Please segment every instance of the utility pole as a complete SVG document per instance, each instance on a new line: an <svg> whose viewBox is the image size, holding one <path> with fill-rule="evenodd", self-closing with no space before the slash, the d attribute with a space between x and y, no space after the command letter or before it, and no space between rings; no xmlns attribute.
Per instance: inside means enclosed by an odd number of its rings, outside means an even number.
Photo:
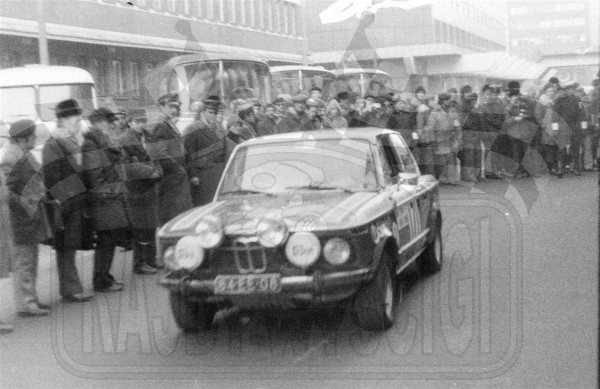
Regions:
<svg viewBox="0 0 600 389"><path fill-rule="evenodd" d="M48 41L47 41L45 21L44 12L44 6L45 0L37 0L38 26L38 36L39 54L40 64L45 65L49 65Z"/></svg>
<svg viewBox="0 0 600 389"><path fill-rule="evenodd" d="M302 18L301 16L302 23L303 45L303 65L308 65L308 31L307 25L308 19L307 4L307 0L303 0L300 5L301 6Z"/></svg>

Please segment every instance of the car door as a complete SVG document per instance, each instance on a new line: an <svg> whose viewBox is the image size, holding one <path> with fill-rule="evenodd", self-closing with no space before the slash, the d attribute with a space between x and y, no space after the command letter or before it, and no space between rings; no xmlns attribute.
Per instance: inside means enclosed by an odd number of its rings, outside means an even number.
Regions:
<svg viewBox="0 0 600 389"><path fill-rule="evenodd" d="M391 192L391 197L395 204L395 222L393 233L398 245L400 257L400 265L399 269L417 253L421 247L422 229L421 217L417 200L418 196L418 170L411 172L406 170L401 157L402 153L396 150L397 147L404 147L404 143L398 143L398 139L395 134L385 134L379 137L379 142L385 162L388 166L386 170L394 184L394 188Z"/></svg>

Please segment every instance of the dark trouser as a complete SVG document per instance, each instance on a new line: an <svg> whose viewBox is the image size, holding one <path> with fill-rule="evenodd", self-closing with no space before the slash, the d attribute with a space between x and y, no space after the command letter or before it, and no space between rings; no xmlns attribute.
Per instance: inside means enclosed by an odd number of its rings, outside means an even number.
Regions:
<svg viewBox="0 0 600 389"><path fill-rule="evenodd" d="M554 145L545 144L541 144L541 149L543 158L549 171L557 168L558 145L552 144Z"/></svg>
<svg viewBox="0 0 600 389"><path fill-rule="evenodd" d="M155 229L133 229L132 231L134 243L133 252L133 260L134 268L140 268L145 263L149 265L154 265L156 261Z"/></svg>
<svg viewBox="0 0 600 389"><path fill-rule="evenodd" d="M109 287L114 283L114 278L110 275L114 254L114 250L127 234L127 229L121 228L120 229L108 230L102 230L97 232L98 237L94 260L94 266L93 287L101 289Z"/></svg>
<svg viewBox="0 0 600 389"><path fill-rule="evenodd" d="M511 159L515 162L516 168L514 170L514 174L517 175L523 174L527 174L527 171L523 168L522 162L528 148L528 143L525 142L519 139L514 138L510 137L510 153Z"/></svg>
<svg viewBox="0 0 600 389"><path fill-rule="evenodd" d="M432 143L422 143L418 144L416 148L417 152L417 159L420 171L422 175L428 174L435 175L435 156L434 158L435 143L431 142Z"/></svg>
<svg viewBox="0 0 600 389"><path fill-rule="evenodd" d="M56 250L58 275L59 279L59 289L61 297L82 293L83 290L75 264L75 257L77 250L73 249L60 248Z"/></svg>
<svg viewBox="0 0 600 389"><path fill-rule="evenodd" d="M570 147L571 169L577 171L581 170L581 162L580 160L581 156L581 149L583 145L583 138L582 134L572 134L570 138Z"/></svg>
<svg viewBox="0 0 600 389"><path fill-rule="evenodd" d="M466 180L471 181L475 180L479 176L481 169L481 159L482 155L481 144L479 140L471 140L467 141L464 141L462 147L459 158L461 159L461 169L462 177Z"/></svg>

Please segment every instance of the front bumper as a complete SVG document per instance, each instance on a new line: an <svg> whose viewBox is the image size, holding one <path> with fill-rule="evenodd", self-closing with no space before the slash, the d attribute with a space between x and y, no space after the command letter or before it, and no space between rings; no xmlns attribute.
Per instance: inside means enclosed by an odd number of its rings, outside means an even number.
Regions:
<svg viewBox="0 0 600 389"><path fill-rule="evenodd" d="M179 292L191 300L196 300L211 303L217 303L239 305L251 308L286 308L329 305L345 300L353 296L361 285L372 277L372 271L368 268L361 268L352 270L324 274L316 272L311 275L281 277L281 291L276 293L228 294L215 294L214 280L200 280L189 277L183 277L177 278L167 275L160 280L159 284L173 291Z"/></svg>

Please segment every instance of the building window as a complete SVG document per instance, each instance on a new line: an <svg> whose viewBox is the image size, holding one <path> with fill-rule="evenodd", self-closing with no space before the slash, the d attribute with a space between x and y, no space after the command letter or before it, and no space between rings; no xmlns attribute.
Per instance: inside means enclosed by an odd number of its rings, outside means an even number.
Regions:
<svg viewBox="0 0 600 389"><path fill-rule="evenodd" d="M137 62L131 62L130 64L131 84L132 90L137 94L139 94L140 88L140 81L139 66Z"/></svg>
<svg viewBox="0 0 600 389"><path fill-rule="evenodd" d="M249 2L242 0L237 0L239 1L238 8L238 14L240 15L239 22L241 25L246 26L248 22L248 19L246 14L247 4Z"/></svg>
<svg viewBox="0 0 600 389"><path fill-rule="evenodd" d="M152 8L153 8L159 11L162 10L162 1L160 0L153 0Z"/></svg>
<svg viewBox="0 0 600 389"><path fill-rule="evenodd" d="M266 27L268 31L272 31L274 30L273 17L274 12L273 11L273 0L265 0L267 4L267 16L268 22Z"/></svg>
<svg viewBox="0 0 600 389"><path fill-rule="evenodd" d="M287 3L282 3L283 11L283 15L284 33L288 35L291 33L290 28L290 23L289 10L291 7L290 3L285 2Z"/></svg>
<svg viewBox="0 0 600 389"><path fill-rule="evenodd" d="M120 61L113 61L113 71L115 83L114 86L115 93L122 95L124 93L123 72L122 65Z"/></svg>
<svg viewBox="0 0 600 389"><path fill-rule="evenodd" d="M217 1L219 8L219 19L221 22L225 22L225 1L221 0L219 1Z"/></svg>
<svg viewBox="0 0 600 389"><path fill-rule="evenodd" d="M290 5L289 9L290 11L291 30L291 34L295 36L298 36L297 25L297 11L298 7L295 5Z"/></svg>
<svg viewBox="0 0 600 389"><path fill-rule="evenodd" d="M266 28L265 19L265 11L264 13L265 5L265 0L256 0L257 4L256 11L258 14L258 18L259 28L264 30Z"/></svg>
<svg viewBox="0 0 600 389"><path fill-rule="evenodd" d="M249 19L250 27L255 28L256 26L256 17L255 2L257 1L250 1L249 3L249 7L247 7L247 10L249 14L249 15L247 19L248 21Z"/></svg>

